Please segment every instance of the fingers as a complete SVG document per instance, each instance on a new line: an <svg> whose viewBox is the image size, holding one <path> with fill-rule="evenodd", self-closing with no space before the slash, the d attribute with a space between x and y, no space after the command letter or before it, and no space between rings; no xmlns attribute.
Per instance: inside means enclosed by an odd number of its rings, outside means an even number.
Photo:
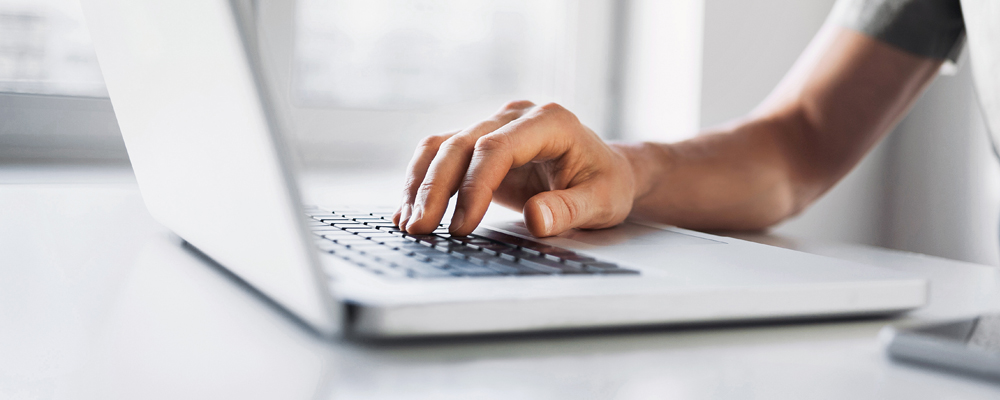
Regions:
<svg viewBox="0 0 1000 400"><path fill-rule="evenodd" d="M487 210L494 193L512 168L516 168L534 160L540 161L558 158L568 151L573 142L575 129L580 126L574 115L558 105L550 104L535 109L525 116L478 140L467 172L459 190L455 213L450 228L451 234L464 235L472 232L481 221Z"/></svg>
<svg viewBox="0 0 1000 400"><path fill-rule="evenodd" d="M398 225L406 231L412 233L428 233L437 227L447 208L449 198L456 192L468 168L476 142L481 137L497 130L520 117L535 104L525 101L509 103L492 117L454 135L441 143L419 184L409 205L412 210L408 219ZM408 207L405 203L400 212L405 212Z"/></svg>
<svg viewBox="0 0 1000 400"><path fill-rule="evenodd" d="M524 210L525 223L530 232L537 237L543 237L556 235L572 228L586 228L593 229L610 227L615 225L627 216L628 211L618 210L608 199L608 191L596 183L592 183L567 189L543 192L534 196L525 203Z"/></svg>
<svg viewBox="0 0 1000 400"><path fill-rule="evenodd" d="M407 168L406 180L404 186L404 190L402 202L399 210L396 211L393 216L393 223L401 227L405 226L411 215L411 207L416 196L419 186L423 180L430 165L441 145L444 141L458 133L458 131L446 134L430 136L423 139L418 146Z"/></svg>

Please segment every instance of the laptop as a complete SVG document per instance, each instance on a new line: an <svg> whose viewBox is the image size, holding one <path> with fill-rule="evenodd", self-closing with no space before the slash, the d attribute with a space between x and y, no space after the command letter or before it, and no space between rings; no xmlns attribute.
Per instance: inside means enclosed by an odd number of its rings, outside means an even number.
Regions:
<svg viewBox="0 0 1000 400"><path fill-rule="evenodd" d="M139 187L150 214L174 233L323 335L368 338L396 338L746 321L807 319L895 314L919 307L927 301L928 281L895 271L661 225L631 221L607 230L571 231L552 238L533 238L517 219L486 224L467 237L451 237L443 227L429 235L406 235L391 223L389 210L354 206L304 207L285 138L283 119L271 102L253 41L251 13L246 2L221 0L82 0L83 8Z"/></svg>

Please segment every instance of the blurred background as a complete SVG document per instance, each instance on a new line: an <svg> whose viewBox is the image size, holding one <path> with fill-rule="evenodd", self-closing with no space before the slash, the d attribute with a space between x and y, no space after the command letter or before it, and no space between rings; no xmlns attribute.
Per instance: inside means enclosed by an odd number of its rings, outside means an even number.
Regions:
<svg viewBox="0 0 1000 400"><path fill-rule="evenodd" d="M462 128L492 113L504 102L515 99L562 103L606 139L676 141L695 135L702 128L724 123L748 112L773 88L822 24L835 1L751 0L303 0L295 1L260 1L256 3L257 37L277 102L289 119L294 146L303 169L314 171L402 170L420 137ZM788 237L874 245L993 265L1000 265L1000 175L975 98L966 53L954 74L940 76L901 124L850 175L812 208L773 230ZM0 0L0 164L9 165L127 168L128 160L76 0Z"/></svg>

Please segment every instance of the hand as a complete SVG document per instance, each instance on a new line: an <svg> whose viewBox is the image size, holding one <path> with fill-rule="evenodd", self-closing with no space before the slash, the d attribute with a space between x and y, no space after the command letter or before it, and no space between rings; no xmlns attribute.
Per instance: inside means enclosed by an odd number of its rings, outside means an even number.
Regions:
<svg viewBox="0 0 1000 400"><path fill-rule="evenodd" d="M449 229L454 235L468 235L479 225L492 200L508 208L522 210L529 232L540 237L555 235L573 228L595 229L616 226L629 215L635 196L633 168L621 151L606 144L592 130L581 124L574 114L557 104L535 105L527 100L507 104L490 118L458 132L427 137L419 145L409 165L402 204L392 221L408 233L427 234L438 226L446 210L449 198L458 192L457 204Z"/></svg>

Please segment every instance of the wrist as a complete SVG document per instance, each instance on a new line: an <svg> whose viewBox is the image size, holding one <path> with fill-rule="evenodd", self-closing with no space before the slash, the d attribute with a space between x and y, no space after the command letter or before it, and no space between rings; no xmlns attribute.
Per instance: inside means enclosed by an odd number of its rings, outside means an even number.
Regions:
<svg viewBox="0 0 1000 400"><path fill-rule="evenodd" d="M662 180L672 160L670 145L644 142L636 143L609 143L610 147L624 157L632 174L633 184L632 200L634 205L654 191L657 181Z"/></svg>

